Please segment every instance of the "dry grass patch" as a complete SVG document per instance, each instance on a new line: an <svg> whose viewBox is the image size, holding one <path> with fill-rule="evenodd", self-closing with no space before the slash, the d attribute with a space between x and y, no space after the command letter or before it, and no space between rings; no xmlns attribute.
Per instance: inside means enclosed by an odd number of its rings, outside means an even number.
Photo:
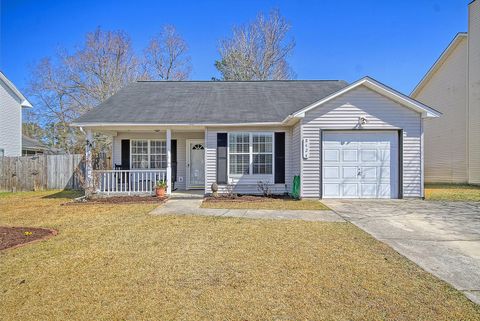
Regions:
<svg viewBox="0 0 480 321"><path fill-rule="evenodd" d="M94 205L82 207L59 206L66 199L46 198L47 192L0 198L0 225L46 226L60 231L56 238L0 253L0 320L156 320L160 319L205 320L305 319L354 320L472 320L480 318L480 309L460 293L349 223L334 223L206 217L170 216L152 216L147 213L155 207L147 204L113 205Z"/></svg>
<svg viewBox="0 0 480 321"><path fill-rule="evenodd" d="M425 184L425 196L427 200L457 201L473 201L480 202L480 186L469 185L453 184Z"/></svg>
<svg viewBox="0 0 480 321"><path fill-rule="evenodd" d="M201 206L202 208L225 209L256 209L279 210L328 210L330 209L318 200L297 200L289 198L270 198L251 196L241 196L236 198L218 197L219 198L211 197L205 198Z"/></svg>

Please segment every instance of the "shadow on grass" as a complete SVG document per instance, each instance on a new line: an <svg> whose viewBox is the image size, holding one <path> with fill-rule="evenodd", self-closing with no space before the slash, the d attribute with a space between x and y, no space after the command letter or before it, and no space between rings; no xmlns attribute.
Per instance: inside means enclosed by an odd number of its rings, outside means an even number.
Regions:
<svg viewBox="0 0 480 321"><path fill-rule="evenodd" d="M48 199L63 199L67 198L68 199L72 199L83 196L84 194L84 192L80 190L63 190L57 192L43 197L43 198Z"/></svg>

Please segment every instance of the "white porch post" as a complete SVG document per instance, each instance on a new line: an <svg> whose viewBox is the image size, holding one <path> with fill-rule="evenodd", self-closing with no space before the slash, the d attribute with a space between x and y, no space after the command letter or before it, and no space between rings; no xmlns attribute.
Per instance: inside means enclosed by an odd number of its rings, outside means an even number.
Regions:
<svg viewBox="0 0 480 321"><path fill-rule="evenodd" d="M93 134L91 130L87 130L86 133L85 159L85 192L87 196L93 192L94 183L93 180L93 175L92 156L93 138Z"/></svg>
<svg viewBox="0 0 480 321"><path fill-rule="evenodd" d="M166 138L167 158L167 170L166 174L167 178L167 195L171 195L173 181L172 183L172 177L171 158L171 129L167 129L166 132Z"/></svg>

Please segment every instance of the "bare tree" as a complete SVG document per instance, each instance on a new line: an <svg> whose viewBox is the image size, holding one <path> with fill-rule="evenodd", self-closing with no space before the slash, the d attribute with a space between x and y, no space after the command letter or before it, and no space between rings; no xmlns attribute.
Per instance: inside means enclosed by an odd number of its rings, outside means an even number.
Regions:
<svg viewBox="0 0 480 321"><path fill-rule="evenodd" d="M145 71L149 78L161 80L184 80L188 79L191 69L190 58L188 55L188 45L172 25L166 25L159 34L152 38L148 46L144 52L144 61L143 66Z"/></svg>
<svg viewBox="0 0 480 321"><path fill-rule="evenodd" d="M87 34L84 47L79 50L72 55L62 54L61 58L66 69L69 85L73 86L75 102L78 104L78 111L81 113L92 108L105 100L114 94L123 87L128 84L144 76L139 71L140 64L133 51L130 38L124 31L103 31L99 28L93 32Z"/></svg>
<svg viewBox="0 0 480 321"><path fill-rule="evenodd" d="M286 39L290 29L290 25L278 10L272 10L266 18L261 12L257 17L256 20L249 24L233 28L233 37L221 40L219 48L221 59L215 62L216 67L222 75L223 80L280 80L293 78L294 74L287 61L287 57L291 54L295 46L294 39Z"/></svg>
<svg viewBox="0 0 480 321"><path fill-rule="evenodd" d="M30 96L34 99L37 113L44 128L47 142L51 145L72 152L84 149L78 143L82 141L77 130L69 126L71 121L102 102L126 85L143 76L139 67L139 62L134 54L129 37L123 31L103 31L98 27L94 32L87 34L85 44L71 55L65 50L59 51L54 59L46 58L39 63L33 72L28 91Z"/></svg>

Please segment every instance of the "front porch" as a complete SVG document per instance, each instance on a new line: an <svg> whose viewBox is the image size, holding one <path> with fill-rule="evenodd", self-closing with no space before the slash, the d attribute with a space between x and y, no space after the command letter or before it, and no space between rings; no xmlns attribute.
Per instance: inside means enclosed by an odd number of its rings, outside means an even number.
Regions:
<svg viewBox="0 0 480 321"><path fill-rule="evenodd" d="M173 191L197 190L204 193L205 187L205 130L192 128L162 129L143 129L119 128L115 130L96 129L95 132L110 135L112 143L111 147L112 157L107 169L102 168L94 169L92 165L92 149L94 141L94 129L90 129L85 132L87 137L86 150L86 185L91 193L104 196L123 195L154 195L156 182L164 180L167 182L167 195L171 196Z"/></svg>

